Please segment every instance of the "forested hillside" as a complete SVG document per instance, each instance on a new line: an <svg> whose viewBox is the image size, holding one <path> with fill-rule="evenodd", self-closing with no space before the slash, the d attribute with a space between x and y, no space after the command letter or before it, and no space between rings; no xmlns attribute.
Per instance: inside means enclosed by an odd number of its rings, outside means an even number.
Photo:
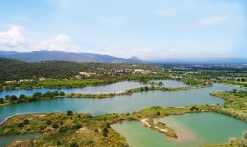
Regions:
<svg viewBox="0 0 247 147"><path fill-rule="evenodd" d="M124 64L120 63L116 64L98 63L93 62L81 63L66 61L48 61L31 63L15 60L4 58L0 58L0 82L3 83L6 81L18 80L23 79L35 79L42 78L59 79L63 79L67 78L68 79L73 78L79 74L79 72L87 72L94 73L95 76L103 77L104 76L116 76L125 74L127 75L128 74L135 69L141 69L153 71L158 71L162 69L160 67L148 64Z"/></svg>

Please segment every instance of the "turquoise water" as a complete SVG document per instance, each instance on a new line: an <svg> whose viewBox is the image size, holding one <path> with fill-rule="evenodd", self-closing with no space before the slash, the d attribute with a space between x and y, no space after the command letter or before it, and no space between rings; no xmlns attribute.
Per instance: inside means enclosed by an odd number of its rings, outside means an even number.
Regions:
<svg viewBox="0 0 247 147"><path fill-rule="evenodd" d="M0 123L6 117L11 115L28 113L51 112L65 112L69 109L73 111L80 112L90 113L95 116L107 113L123 113L132 112L136 110L140 110L147 107L154 106L169 106L176 107L189 106L199 104L197 105L214 104L220 104L224 103L224 100L216 97L210 96L208 92L217 91L231 90L234 88L231 86L223 85L219 84L215 84L213 87L209 87L201 89L195 89L184 91L151 91L134 93L133 95L129 96L120 96L112 98L101 99L79 98L63 98L25 103L16 104L5 106L0 108Z"/></svg>
<svg viewBox="0 0 247 147"><path fill-rule="evenodd" d="M27 139L34 138L40 134L38 133L34 133L36 134L26 134L18 135L4 136L0 137L0 146L3 147L7 145L16 140Z"/></svg>
<svg viewBox="0 0 247 147"><path fill-rule="evenodd" d="M224 100L209 95L210 92L215 91L219 91L232 90L233 88L240 89L236 87L219 84L215 84L214 86L201 89L194 89L186 91L151 91L134 93L132 96L120 96L112 98L101 99L79 98L63 98L25 103L11 105L0 107L0 123L7 117L12 115L29 113L52 112L65 112L70 109L75 112L87 112L93 115L99 115L107 113L126 113L152 106L169 106L176 107L196 105L214 104L220 104L224 103ZM165 138L163 134L147 129L143 129L140 123L131 121L132 122L123 122L128 126L122 125L123 129L130 133L133 137L138 136L136 137L143 141L132 140L135 146L141 146L143 142L147 145L150 143L155 142L152 146L161 146L165 145L170 146L181 146L180 140L173 140L169 138ZM146 85L134 82L120 82L109 85L93 87L66 89L60 89L68 93L76 92L79 93L98 93L117 92L121 92L131 88L144 86ZM45 92L48 90L52 91L56 89L49 89L41 88L43 89L25 90L2 91L0 94L4 95L8 94L10 95L14 94L16 95L20 94L31 95L35 92L42 90L39 92ZM204 131L200 132L200 127L196 128L189 128L190 132L186 133L199 133L195 136L203 136L200 138L206 138L210 141L210 137L203 137ZM181 82L167 80L162 82L168 87L176 87L181 86ZM233 132L226 136L218 139L216 135L215 139L220 141L225 142L225 138L230 137L231 134L235 135ZM195 117L194 115L193 118L184 119L183 125L187 123ZM174 124L177 118L169 117L171 119L165 121L169 122L170 120ZM202 140L199 139L194 142L201 143L207 143L207 141ZM179 126L183 126L179 123L177 131L180 131ZM131 144L131 140L127 139L127 142ZM187 142L188 145L194 145L190 142ZM137 128L129 130L128 127ZM24 138L28 138L30 136L21 136ZM229 127L224 123L223 127ZM0 138L0 142L6 139ZM13 137L14 140L19 135ZM13 136L9 136L10 141ZM117 128L121 130L121 127ZM209 133L208 136L212 136ZM205 121L201 123L207 122Z"/></svg>
<svg viewBox="0 0 247 147"><path fill-rule="evenodd" d="M121 134L126 137L126 140L129 145L135 147L152 147L150 146L159 147L165 146L168 147L197 147L202 145L213 144L228 143L232 139L241 138L243 139L244 134L247 130L247 124L240 120L224 115L210 112L212 113L192 113L181 115L174 115L158 119L155 119L155 122L159 121L163 122L168 126L174 129L178 136L178 139L171 138L164 135L156 131L143 127L142 124L136 121L127 121L122 123L111 125L115 130Z"/></svg>
<svg viewBox="0 0 247 147"><path fill-rule="evenodd" d="M89 93L93 94L106 93L110 93L117 92L115 93L123 92L126 90L134 88L147 86L148 85L144 84L138 82L127 81L123 82L120 82L102 86L90 86L82 88L43 88L27 90L22 89L18 90L14 90L0 91L0 97L4 98L7 95L14 95L18 96L21 94L25 94L26 96L30 96L34 93L36 92L40 92L44 93L48 91L53 91L57 90L59 91L63 91L68 94L73 93ZM175 80L174 83L176 82Z"/></svg>

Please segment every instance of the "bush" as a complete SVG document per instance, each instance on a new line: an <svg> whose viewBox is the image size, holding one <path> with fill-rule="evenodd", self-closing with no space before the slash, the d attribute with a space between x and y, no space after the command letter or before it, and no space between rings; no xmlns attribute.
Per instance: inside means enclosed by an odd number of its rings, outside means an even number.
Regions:
<svg viewBox="0 0 247 147"><path fill-rule="evenodd" d="M27 119L26 118L23 122L24 126L26 124L30 124L29 120Z"/></svg>
<svg viewBox="0 0 247 147"><path fill-rule="evenodd" d="M69 110L67 112L68 117L69 116L73 115L73 111Z"/></svg>
<svg viewBox="0 0 247 147"><path fill-rule="evenodd" d="M25 125L22 123L18 123L18 127L23 127Z"/></svg>
<svg viewBox="0 0 247 147"><path fill-rule="evenodd" d="M3 104L4 103L4 99L2 98L0 98L0 104Z"/></svg>
<svg viewBox="0 0 247 147"><path fill-rule="evenodd" d="M53 123L52 126L52 128L58 128L59 127L57 123Z"/></svg>
<svg viewBox="0 0 247 147"><path fill-rule="evenodd" d="M57 144L57 145L61 145L61 143L58 139Z"/></svg>
<svg viewBox="0 0 247 147"><path fill-rule="evenodd" d="M107 128L111 128L110 123L107 123L106 126Z"/></svg>
<svg viewBox="0 0 247 147"><path fill-rule="evenodd" d="M44 130L46 127L47 126L42 126L44 125L40 126L40 130Z"/></svg>
<svg viewBox="0 0 247 147"><path fill-rule="evenodd" d="M103 132L103 136L106 137L108 136L106 132Z"/></svg>
<svg viewBox="0 0 247 147"><path fill-rule="evenodd" d="M76 129L82 128L82 124L76 124Z"/></svg>
<svg viewBox="0 0 247 147"><path fill-rule="evenodd" d="M155 112L158 114L156 115L160 115L160 112L159 111Z"/></svg>
<svg viewBox="0 0 247 147"><path fill-rule="evenodd" d="M48 125L50 125L52 123L51 120L47 120L46 123Z"/></svg>
<svg viewBox="0 0 247 147"><path fill-rule="evenodd" d="M66 132L68 129L66 126L62 126L59 128L59 132L62 133Z"/></svg>
<svg viewBox="0 0 247 147"><path fill-rule="evenodd" d="M74 142L70 144L70 147L79 147L77 143Z"/></svg>
<svg viewBox="0 0 247 147"><path fill-rule="evenodd" d="M107 128L105 128L104 127L103 132L108 133L109 132Z"/></svg>

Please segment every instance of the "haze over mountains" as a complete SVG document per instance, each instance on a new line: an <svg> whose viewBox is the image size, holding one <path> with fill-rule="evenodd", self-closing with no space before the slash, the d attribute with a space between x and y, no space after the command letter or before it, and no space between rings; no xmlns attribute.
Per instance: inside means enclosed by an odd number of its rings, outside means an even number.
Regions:
<svg viewBox="0 0 247 147"><path fill-rule="evenodd" d="M89 53L77 53L73 52L53 51L42 50L40 51L27 52L5 51L0 51L0 57L15 59L22 61L29 62L50 61L56 60L57 61L62 61L83 62L92 62L113 63L145 63L149 62L156 63L175 63L196 64L247 64L247 59L245 58L232 58L224 57L226 58L220 57L198 58L171 58L157 59L147 60L149 61L142 60L135 56L133 56L130 58L120 58L112 56L99 54Z"/></svg>
<svg viewBox="0 0 247 147"><path fill-rule="evenodd" d="M113 56L97 54L89 53L77 53L71 52L55 51L51 51L43 50L41 51L25 52L5 51L0 51L0 57L10 58L11 59L15 59L27 62L49 61L54 60L64 61L83 62L97 62L116 63L138 63L145 62L136 57L132 57L128 59L113 57Z"/></svg>

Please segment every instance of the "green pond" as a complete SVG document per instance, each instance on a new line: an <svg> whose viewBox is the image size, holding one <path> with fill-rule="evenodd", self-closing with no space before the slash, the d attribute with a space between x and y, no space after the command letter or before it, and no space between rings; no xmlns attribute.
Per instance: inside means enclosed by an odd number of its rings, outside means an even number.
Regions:
<svg viewBox="0 0 247 147"><path fill-rule="evenodd" d="M178 136L178 139L171 138L164 135L156 131L143 127L141 123L136 121L125 121L125 122L112 125L113 130L114 129L125 137L128 144L132 147L193 147L197 147L202 145L213 144L228 143L232 139L236 138L240 138L244 139L244 134L247 130L247 123L238 119L224 115L211 112L207 113L190 113L182 115L173 115L162 118L155 118L154 123L160 121L164 123L168 126L174 129Z"/></svg>
<svg viewBox="0 0 247 147"><path fill-rule="evenodd" d="M6 136L0 137L0 147L3 147L7 145L16 140L27 139L34 138L39 135L39 133L35 133L33 134L28 134L16 135Z"/></svg>

